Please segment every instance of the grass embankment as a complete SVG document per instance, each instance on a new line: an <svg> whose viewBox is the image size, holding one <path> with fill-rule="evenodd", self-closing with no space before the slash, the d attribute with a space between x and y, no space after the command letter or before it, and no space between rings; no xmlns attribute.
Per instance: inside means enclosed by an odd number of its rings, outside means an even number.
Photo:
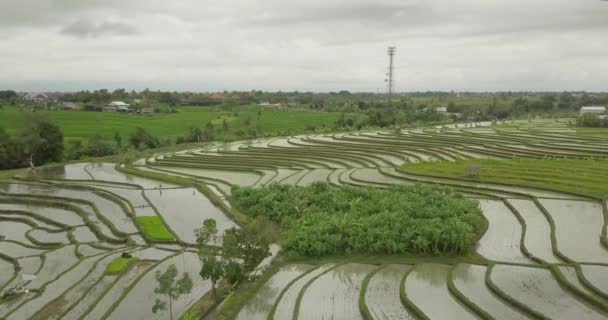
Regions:
<svg viewBox="0 0 608 320"><path fill-rule="evenodd" d="M281 185L273 185L261 188L253 188L233 187L232 197L237 208L247 215L254 217L264 217L286 228L286 237L283 244L285 249L302 256L317 257L350 254L388 255L393 254L451 255L468 253L477 241L479 232L484 227L484 221L476 202L469 200L447 188L438 186L395 186L385 191L372 188L361 188L345 186L337 187L322 183L316 183L308 187L297 187Z"/></svg>
<svg viewBox="0 0 608 320"><path fill-rule="evenodd" d="M48 117L62 128L66 140L87 140L95 134L101 134L103 138L112 141L115 133L119 133L125 142L129 135L137 127L141 127L156 137L171 138L187 135L190 127L204 128L207 123L211 122L215 128L217 139L238 139L237 132L255 129L259 135L271 135L290 130L297 132L304 132L308 128L332 127L341 114L337 112L314 112L298 110L274 110L262 109L254 107L241 109L237 112L229 112L209 107L180 107L177 113L167 114L159 114L152 116L143 116L131 114L77 111L48 111L44 112ZM10 133L16 133L20 128L20 119L28 112L19 108L6 106L0 110L0 126ZM226 119L229 130L225 138L223 134L223 123Z"/></svg>
<svg viewBox="0 0 608 320"><path fill-rule="evenodd" d="M472 160L461 160L453 162L439 162L412 164L406 164L398 169L404 172L414 174L461 179L467 180L525 186L586 195L604 199L608 198L608 160L554 159L517 159L501 160L480 159ZM468 165L481 165L476 176L470 176L467 169Z"/></svg>
<svg viewBox="0 0 608 320"><path fill-rule="evenodd" d="M153 241L171 241L175 240L175 239L171 232L167 228L159 217L155 216L140 216L136 217L136 223L140 226L146 238Z"/></svg>
<svg viewBox="0 0 608 320"><path fill-rule="evenodd" d="M119 257L115 259L106 267L105 274L108 275L115 275L120 274L130 267L131 265L139 260L137 257L133 257L127 258Z"/></svg>

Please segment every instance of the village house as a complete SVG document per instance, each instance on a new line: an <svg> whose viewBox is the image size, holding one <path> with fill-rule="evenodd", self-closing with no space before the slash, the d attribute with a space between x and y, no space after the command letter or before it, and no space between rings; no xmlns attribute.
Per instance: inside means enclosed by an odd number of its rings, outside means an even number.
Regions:
<svg viewBox="0 0 608 320"><path fill-rule="evenodd" d="M434 108L435 112L445 115L449 114L448 113L447 107L436 107Z"/></svg>
<svg viewBox="0 0 608 320"><path fill-rule="evenodd" d="M154 112L154 108L149 107L147 108L143 108L140 110L140 114L144 115L148 115L148 116L153 114Z"/></svg>
<svg viewBox="0 0 608 320"><path fill-rule="evenodd" d="M104 112L130 112L130 105L121 101L113 101L105 107L103 109Z"/></svg>
<svg viewBox="0 0 608 320"><path fill-rule="evenodd" d="M265 108L274 109L283 109L284 107L285 106L281 103L277 103L263 102L258 105Z"/></svg>
<svg viewBox="0 0 608 320"><path fill-rule="evenodd" d="M209 99L213 101L217 101L220 102L224 100L225 96L223 93L214 93L209 96Z"/></svg>
<svg viewBox="0 0 608 320"><path fill-rule="evenodd" d="M580 110L580 115L589 114L605 114L606 112L606 107L602 106L582 106Z"/></svg>
<svg viewBox="0 0 608 320"><path fill-rule="evenodd" d="M43 93L27 93L23 98L28 101L35 102L39 102L37 103L43 102L47 102L51 100L51 99L47 94Z"/></svg>
<svg viewBox="0 0 608 320"><path fill-rule="evenodd" d="M80 110L81 108L81 106L73 102L63 102L61 108L62 106L62 110Z"/></svg>

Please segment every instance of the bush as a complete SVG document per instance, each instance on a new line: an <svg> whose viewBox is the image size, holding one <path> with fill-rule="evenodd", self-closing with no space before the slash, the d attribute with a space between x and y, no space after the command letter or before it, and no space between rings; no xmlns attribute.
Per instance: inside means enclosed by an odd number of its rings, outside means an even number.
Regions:
<svg viewBox="0 0 608 320"><path fill-rule="evenodd" d="M146 148L156 148L160 146L160 143L158 139L142 128L138 127L130 136L129 139L130 143L137 149L148 147Z"/></svg>
<svg viewBox="0 0 608 320"><path fill-rule="evenodd" d="M577 118L577 126L582 127L593 127L597 128L602 127L608 127L608 118L601 118L599 115L595 114L584 114Z"/></svg>
<svg viewBox="0 0 608 320"><path fill-rule="evenodd" d="M95 134L89 138L87 145L86 151L86 155L94 157L98 157L110 155L114 154L115 152L114 148L111 143L105 141L99 134Z"/></svg>
<svg viewBox="0 0 608 320"><path fill-rule="evenodd" d="M321 256L346 253L387 254L418 253L423 254L459 254L468 252L475 244L479 230L483 224L483 218L476 202L466 199L462 195L444 187L419 185L413 186L396 186L386 190L351 187L334 187L324 183L317 183L307 187L297 187L281 185L271 185L263 188L233 187L232 196L236 204L245 214L255 217L266 217L287 229L287 237L284 244L285 249L307 256Z"/></svg>

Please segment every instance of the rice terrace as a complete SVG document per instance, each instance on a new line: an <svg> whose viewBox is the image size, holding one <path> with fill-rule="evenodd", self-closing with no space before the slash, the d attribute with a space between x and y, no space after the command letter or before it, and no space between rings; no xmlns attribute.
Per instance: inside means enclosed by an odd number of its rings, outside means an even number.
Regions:
<svg viewBox="0 0 608 320"><path fill-rule="evenodd" d="M0 320L608 320L608 5L608 0L506 0L236 0L232 1L56 0L0 0Z"/></svg>
<svg viewBox="0 0 608 320"><path fill-rule="evenodd" d="M1 290L19 285L25 293L0 300L0 318L14 319L164 319L169 315L151 311L155 298L155 273L171 265L192 275L193 289L173 302L174 314L191 317L211 293L213 283L198 276L201 267L194 230L206 219L214 219L218 232L245 225L260 217L277 228L279 235L253 281L228 296L207 316L220 319L606 319L608 313L608 183L608 143L600 129L577 129L557 120L445 125L402 130L300 135L223 143L208 143L195 148L154 155L128 163L76 163L36 168L36 177L16 176L0 185ZM382 206L369 208L361 198ZM319 210L314 203L324 199ZM451 207L432 206L443 202ZM379 225L385 232L377 234Z"/></svg>

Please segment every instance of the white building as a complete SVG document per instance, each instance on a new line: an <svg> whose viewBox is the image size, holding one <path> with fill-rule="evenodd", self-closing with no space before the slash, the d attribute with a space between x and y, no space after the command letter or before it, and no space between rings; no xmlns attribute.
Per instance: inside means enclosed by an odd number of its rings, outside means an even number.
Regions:
<svg viewBox="0 0 608 320"><path fill-rule="evenodd" d="M590 113L595 114L602 114L606 113L606 107L602 106L582 106L580 112L581 115Z"/></svg>
<svg viewBox="0 0 608 320"><path fill-rule="evenodd" d="M120 101L114 101L109 104L108 104L107 108L108 110L112 108L114 108L115 111L120 112L127 112L131 111L129 109L130 105L124 102Z"/></svg>
<svg viewBox="0 0 608 320"><path fill-rule="evenodd" d="M45 102L50 100L50 98L47 94L43 93L29 93L24 96L25 101L26 100L36 102Z"/></svg>
<svg viewBox="0 0 608 320"><path fill-rule="evenodd" d="M442 114L446 114L448 113L447 108L448 107L436 107L434 108L435 112Z"/></svg>

